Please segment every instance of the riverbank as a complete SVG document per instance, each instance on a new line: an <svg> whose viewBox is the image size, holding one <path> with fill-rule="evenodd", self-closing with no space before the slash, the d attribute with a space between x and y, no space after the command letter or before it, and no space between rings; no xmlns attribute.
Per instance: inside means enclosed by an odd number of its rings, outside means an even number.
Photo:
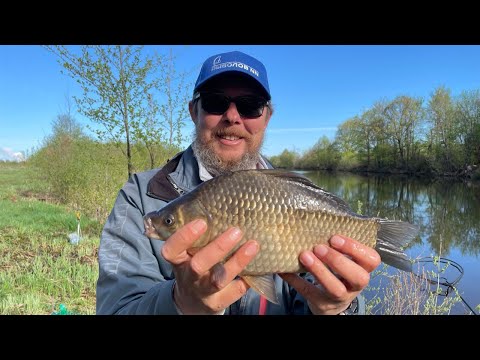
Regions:
<svg viewBox="0 0 480 360"><path fill-rule="evenodd" d="M415 171L383 169L369 169L365 168L343 169L310 168L296 168L290 170L299 170L304 172L309 171L325 171L331 173L345 173L358 174L364 176L399 176L412 177L420 179L439 180L459 180L459 181L480 183L480 167L474 165L472 166L468 166L461 170L454 172L442 172L444 173L429 171Z"/></svg>

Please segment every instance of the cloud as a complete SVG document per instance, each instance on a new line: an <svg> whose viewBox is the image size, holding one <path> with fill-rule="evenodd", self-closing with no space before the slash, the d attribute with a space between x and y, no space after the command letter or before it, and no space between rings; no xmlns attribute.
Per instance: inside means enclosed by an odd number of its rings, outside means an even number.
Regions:
<svg viewBox="0 0 480 360"><path fill-rule="evenodd" d="M338 127L318 127L314 128L284 128L272 129L266 130L270 133L274 133L293 132L321 132L321 131L325 132L336 131Z"/></svg>
<svg viewBox="0 0 480 360"><path fill-rule="evenodd" d="M24 154L20 152L15 152L11 149L7 147L1 147L0 150L0 161L21 161L25 160Z"/></svg>

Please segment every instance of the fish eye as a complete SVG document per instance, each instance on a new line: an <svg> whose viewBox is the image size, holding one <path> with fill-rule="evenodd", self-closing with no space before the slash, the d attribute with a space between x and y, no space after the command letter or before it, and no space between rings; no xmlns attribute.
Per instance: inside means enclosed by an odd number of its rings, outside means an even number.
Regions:
<svg viewBox="0 0 480 360"><path fill-rule="evenodd" d="M172 226L175 222L175 218L173 214L170 214L166 217L165 217L164 221L165 225L170 226Z"/></svg>

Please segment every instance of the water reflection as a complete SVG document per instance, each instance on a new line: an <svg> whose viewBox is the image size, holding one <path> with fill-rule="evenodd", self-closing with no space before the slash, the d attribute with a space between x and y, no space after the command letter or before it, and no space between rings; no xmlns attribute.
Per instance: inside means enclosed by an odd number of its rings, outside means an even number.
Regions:
<svg viewBox="0 0 480 360"><path fill-rule="evenodd" d="M341 173L317 172L303 172L304 175L326 190L339 196L349 203L353 210L357 210L360 202L363 215L382 217L407 221L420 226L420 232L418 237L410 243L409 248L421 246L424 251L428 243L428 254L448 256L453 248L460 250L462 255L479 256L480 250L480 187L456 181L435 181L423 180L401 176L365 176Z"/></svg>

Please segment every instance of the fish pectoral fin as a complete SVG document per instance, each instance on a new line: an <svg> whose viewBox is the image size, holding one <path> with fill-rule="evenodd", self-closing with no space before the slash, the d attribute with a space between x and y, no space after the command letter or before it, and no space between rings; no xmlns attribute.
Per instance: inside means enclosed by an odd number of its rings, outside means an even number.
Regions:
<svg viewBox="0 0 480 360"><path fill-rule="evenodd" d="M276 294L275 282L274 281L272 275L268 274L267 275L257 276L244 275L240 277L249 285L249 286L262 295L269 301L275 304L280 304Z"/></svg>

